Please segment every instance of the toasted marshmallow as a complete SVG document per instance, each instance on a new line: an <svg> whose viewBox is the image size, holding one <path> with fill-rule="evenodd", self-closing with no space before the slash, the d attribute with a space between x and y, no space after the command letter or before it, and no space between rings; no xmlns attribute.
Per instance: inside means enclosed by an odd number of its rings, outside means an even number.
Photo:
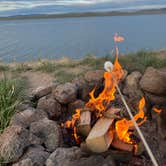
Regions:
<svg viewBox="0 0 166 166"><path fill-rule="evenodd" d="M114 66L111 61L106 61L104 64L104 68L106 71L111 72L112 71Z"/></svg>

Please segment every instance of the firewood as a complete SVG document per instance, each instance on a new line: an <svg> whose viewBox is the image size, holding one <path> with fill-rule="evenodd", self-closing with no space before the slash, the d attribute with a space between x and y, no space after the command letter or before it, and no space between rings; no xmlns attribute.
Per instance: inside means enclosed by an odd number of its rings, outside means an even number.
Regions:
<svg viewBox="0 0 166 166"><path fill-rule="evenodd" d="M132 152L134 148L134 145L130 144L124 142L119 139L116 133L114 134L114 138L112 142L111 146L117 149L127 151Z"/></svg>
<svg viewBox="0 0 166 166"><path fill-rule="evenodd" d="M118 113L122 110L119 108L112 107L110 108L103 113L103 116L107 118L120 119L122 118L118 115L116 114Z"/></svg>
<svg viewBox="0 0 166 166"><path fill-rule="evenodd" d="M111 119L102 117L102 118L99 119L93 127L88 136L86 140L87 147L92 151L97 153L102 152L106 152L109 147L113 139L113 132L112 125L114 121L114 119Z"/></svg>
<svg viewBox="0 0 166 166"><path fill-rule="evenodd" d="M77 126L77 131L78 131L80 135L87 137L91 129L91 112L87 111L82 111L80 115L80 120Z"/></svg>

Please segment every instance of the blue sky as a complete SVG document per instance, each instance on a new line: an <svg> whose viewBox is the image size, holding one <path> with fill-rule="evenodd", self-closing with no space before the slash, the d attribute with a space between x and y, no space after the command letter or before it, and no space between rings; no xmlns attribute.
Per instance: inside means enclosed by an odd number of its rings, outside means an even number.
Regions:
<svg viewBox="0 0 166 166"><path fill-rule="evenodd" d="M48 14L55 13L73 12L92 11L98 11L125 10L140 9L159 8L166 7L166 0L0 0L0 14L1 16L10 15L31 14L37 14L50 13Z"/></svg>

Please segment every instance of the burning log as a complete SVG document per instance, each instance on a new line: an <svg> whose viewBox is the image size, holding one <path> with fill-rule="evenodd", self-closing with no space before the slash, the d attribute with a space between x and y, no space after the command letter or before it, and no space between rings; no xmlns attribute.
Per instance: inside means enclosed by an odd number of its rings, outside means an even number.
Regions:
<svg viewBox="0 0 166 166"><path fill-rule="evenodd" d="M83 136L87 137L91 129L91 112L89 111L82 111L80 115L80 119L78 125L77 124L77 129L78 133L79 133Z"/></svg>
<svg viewBox="0 0 166 166"><path fill-rule="evenodd" d="M102 117L102 118L99 119L93 127L88 136L86 140L86 142L88 149L89 149L93 152L98 152L96 153L105 152L107 150L112 142L113 138L113 134L112 125L114 121L114 119L110 119Z"/></svg>
<svg viewBox="0 0 166 166"><path fill-rule="evenodd" d="M126 151L131 152L134 150L134 145L130 144L128 144L122 141L118 138L117 134L114 134L114 138L112 142L111 146L117 149Z"/></svg>

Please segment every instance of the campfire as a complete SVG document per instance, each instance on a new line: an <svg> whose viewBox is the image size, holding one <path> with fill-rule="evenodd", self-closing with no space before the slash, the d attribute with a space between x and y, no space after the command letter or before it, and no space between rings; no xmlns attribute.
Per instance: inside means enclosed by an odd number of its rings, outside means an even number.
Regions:
<svg viewBox="0 0 166 166"><path fill-rule="evenodd" d="M147 118L145 115L145 99L143 96L139 101L137 110L137 114L133 116L133 120L128 118L124 118L121 113L123 110L119 107L112 105L116 98L116 94L119 87L118 85L123 77L124 71L121 66L118 59L119 51L118 52L117 42L120 42L124 40L124 38L116 34L114 39L116 46L116 56L115 60L114 65L110 62L106 62L104 66L106 70L104 74L104 87L101 93L97 96L95 96L95 88L89 93L90 98L83 109L76 109L73 115L71 120L67 120L62 126L73 132L72 133L71 136L78 145L85 144L86 148L93 152L98 153L104 152L111 148L132 152L133 154L137 153L139 147L138 146L141 141L135 133L136 127L141 125L145 122ZM159 113L162 111L155 108L154 109L155 112ZM133 123L134 120L136 124ZM155 158L154 161L155 164Z"/></svg>

